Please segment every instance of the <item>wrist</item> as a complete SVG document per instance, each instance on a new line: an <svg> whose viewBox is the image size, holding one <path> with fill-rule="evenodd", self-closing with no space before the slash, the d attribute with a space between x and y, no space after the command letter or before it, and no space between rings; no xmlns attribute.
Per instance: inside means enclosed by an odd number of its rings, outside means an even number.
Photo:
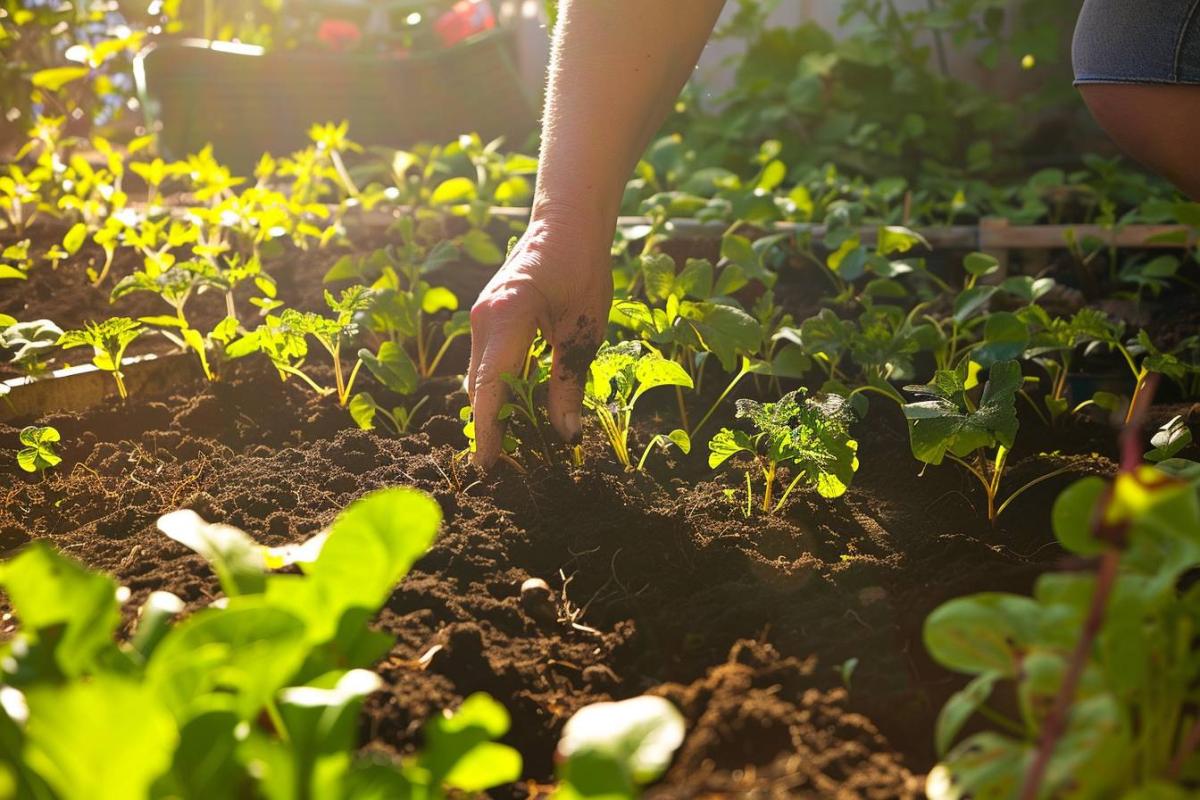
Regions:
<svg viewBox="0 0 1200 800"><path fill-rule="evenodd" d="M601 254L606 262L611 249L616 223L616 213L579 203L566 204L541 198L534 200L528 227L523 237L523 245L538 250L552 250L565 249L577 259L581 253L592 253Z"/></svg>

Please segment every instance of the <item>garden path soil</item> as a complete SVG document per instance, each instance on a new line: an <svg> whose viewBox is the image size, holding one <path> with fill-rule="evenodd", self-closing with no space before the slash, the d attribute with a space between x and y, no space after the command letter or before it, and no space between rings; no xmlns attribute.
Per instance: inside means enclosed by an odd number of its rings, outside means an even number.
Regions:
<svg viewBox="0 0 1200 800"><path fill-rule="evenodd" d="M851 490L836 501L797 491L782 514L747 517L722 491L742 487L740 471L709 472L701 452L685 458L652 455L647 473L624 474L593 428L584 443L584 467L530 463L527 475L506 466L486 475L456 456L464 445L456 412L466 402L454 378L434 379L415 433L397 438L357 429L333 401L310 396L260 361L246 360L214 384L197 382L82 413L39 418L62 432L64 465L40 480L17 472L13 458L0 459L6 490L0 514L0 556L34 538L44 538L131 588L130 614L152 590L171 590L196 610L219 596L216 582L201 558L154 530L156 516L182 506L246 530L265 546L296 542L322 528L350 501L378 487L411 484L432 493L446 514L440 539L392 596L375 623L397 641L378 669L387 685L369 699L362 730L365 746L404 754L419 745L422 722L476 690L494 694L514 716L508 740L524 754L528 783L497 794L523 798L552 777L554 744L568 716L587 703L652 692L672 699L689 720L689 736L653 798L822 796L892 798L919 796L920 774L933 765L932 726L942 702L964 682L927 659L919 636L924 616L946 598L981 590L1028 591L1038 573L1067 563L1049 531L1049 505L1070 477L1047 481L1022 496L994 529L986 524L974 480L951 466L920 471L910 455L903 419L882 400L856 428L862 465ZM1015 454L1010 486L1066 461L1080 474L1111 470L1112 432L1091 423L1051 435L1024 418L1024 441L1068 454L1037 459L1029 452ZM556 616L530 615L519 600L521 582L540 576L556 591ZM671 425L671 394L642 410L634 440ZM0 427L0 442L15 443L20 422Z"/></svg>

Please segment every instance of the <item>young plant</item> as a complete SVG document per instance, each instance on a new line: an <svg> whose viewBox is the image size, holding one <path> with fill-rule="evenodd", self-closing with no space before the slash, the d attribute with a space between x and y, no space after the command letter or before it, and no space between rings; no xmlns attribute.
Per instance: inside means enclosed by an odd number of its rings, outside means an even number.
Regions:
<svg viewBox="0 0 1200 800"><path fill-rule="evenodd" d="M118 636L122 615L116 583L37 540L0 566L0 583L21 625L3 646L5 702L0 709L0 727L5 737L5 771L14 796L99 798L284 796L291 797L444 797L448 793L476 794L520 778L522 761L514 749L496 742L511 726L506 710L486 695L470 695L453 714L435 714L423 730L424 749L404 761L359 755L358 719L364 700L383 683L370 668L391 650L395 640L368 624L436 536L442 514L433 498L411 489L395 488L371 493L339 513L328 530L299 545L268 550L233 526L208 523L191 510L176 511L159 519L159 530L209 561L225 597L176 621L184 602L167 592L151 593L130 636Z"/></svg>
<svg viewBox="0 0 1200 800"><path fill-rule="evenodd" d="M851 437L849 429L854 417L846 399L837 395L828 395L820 399L806 397L804 389L786 393L775 403L761 403L744 399L737 401L736 418L749 420L757 432L752 434L728 428L721 429L709 442L709 466L715 470L737 453L749 453L762 475L764 486L760 507L763 512L774 513L781 508L796 485L802 481L815 488L822 497L837 498L847 490L859 465L857 454L858 443ZM796 474L777 501L773 498L780 468L789 465ZM747 470L748 503L751 483Z"/></svg>
<svg viewBox="0 0 1200 800"><path fill-rule="evenodd" d="M59 431L51 426L27 426L21 430L19 437L20 443L25 446L17 452L17 462L21 469L29 473L42 472L61 463L62 459L55 451L55 445L61 438Z"/></svg>
<svg viewBox="0 0 1200 800"><path fill-rule="evenodd" d="M401 396L411 395L418 388L420 381L416 366L406 352L398 345L390 341L384 341L375 354L365 348L359 350L359 359L373 376L389 391ZM349 401L349 412L360 428L367 430L372 429L377 418L383 420L397 436L408 432L414 415L429 398L423 397L412 406L393 406L390 411L379 404L369 392L359 392Z"/></svg>
<svg viewBox="0 0 1200 800"><path fill-rule="evenodd" d="M65 331L58 340L58 344L65 349L83 346L91 346L94 353L92 363L98 368L112 374L122 401L128 397L122 370L122 362L126 348L145 331L141 323L126 317L111 317L100 323L88 322L83 329Z"/></svg>
<svg viewBox="0 0 1200 800"><path fill-rule="evenodd" d="M520 375L503 374L502 378L512 393L513 401L506 404L510 408L505 418L510 418L518 413L528 421L538 436L546 463L553 462L553 455L542 425L541 417L535 397L536 389L549 380L551 373L551 360L547 342L539 336L531 343Z"/></svg>
<svg viewBox="0 0 1200 800"><path fill-rule="evenodd" d="M0 330L0 345L12 351L10 362L16 364L24 374L31 376L44 373L48 368L49 360L47 356L58 344L63 332L54 322L45 319L20 323L14 322Z"/></svg>
<svg viewBox="0 0 1200 800"><path fill-rule="evenodd" d="M598 420L620 463L630 470L635 468L629 451L628 440L633 409L638 399L648 390L662 386L676 386L691 389L693 385L692 379L679 363L665 358L656 350L640 342L622 342L616 345L606 344L602 346L590 368L584 394L584 405L595 412ZM671 431L666 441L656 436L645 449L670 441L680 446L686 441L689 448L691 443L684 430ZM638 470L645 464L645 452L638 462Z"/></svg>
<svg viewBox="0 0 1200 800"><path fill-rule="evenodd" d="M1008 359L992 366L978 402L973 399L972 391L977 384L973 371L966 363L961 369L937 371L931 384L904 387L906 391L929 399L903 404L904 415L908 421L913 456L925 464L938 465L948 458L966 470L980 482L986 492L988 520L994 524L999 516L1018 496L1039 483L1069 471L1071 467L1064 467L1040 476L1019 487L999 503L999 493L1006 466L1018 429L1015 399L1023 381L1020 364Z"/></svg>
<svg viewBox="0 0 1200 800"><path fill-rule="evenodd" d="M335 315L331 318L311 312L286 309L278 316L268 315L266 322L254 331L231 343L225 351L230 358L242 357L254 352L262 352L270 359L282 377L294 374L321 396L335 394L342 408L348 405L356 378L363 363L362 357L356 358L353 366L347 371L342 359L342 348L357 336L359 327L355 316L371 304L371 292L364 286L356 285L344 290L337 299L327 291L324 298ZM308 355L307 336L312 336L329 355L332 361L335 383L334 387L323 387L301 369Z"/></svg>
<svg viewBox="0 0 1200 800"><path fill-rule="evenodd" d="M1200 728L1195 705L1200 672L1194 637L1200 625L1200 588L1185 577L1200 567L1200 484L1137 464L1124 468L1112 482L1088 476L1061 493L1052 510L1054 536L1074 557L1079 569L1043 574L1029 596L995 592L961 597L940 605L924 622L926 649L941 666L972 677L969 683L946 702L936 723L936 746L941 761L929 774L926 789L931 800L971 797L1147 797L1180 798L1194 796L1194 779L1200 769ZM974 719L984 725L956 744L961 732Z"/></svg>

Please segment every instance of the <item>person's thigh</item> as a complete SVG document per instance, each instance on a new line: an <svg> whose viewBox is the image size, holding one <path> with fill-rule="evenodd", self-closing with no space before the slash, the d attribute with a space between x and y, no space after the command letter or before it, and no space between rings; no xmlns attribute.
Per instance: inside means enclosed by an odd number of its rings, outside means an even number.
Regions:
<svg viewBox="0 0 1200 800"><path fill-rule="evenodd" d="M1200 200L1200 86L1190 85L1094 84L1080 84L1079 89L1092 114L1117 145L1136 160L1170 180L1194 199Z"/></svg>
<svg viewBox="0 0 1200 800"><path fill-rule="evenodd" d="M1075 31L1072 52L1076 83L1096 120L1128 154L1176 183L1191 196L1200 199L1200 0L1085 0Z"/></svg>

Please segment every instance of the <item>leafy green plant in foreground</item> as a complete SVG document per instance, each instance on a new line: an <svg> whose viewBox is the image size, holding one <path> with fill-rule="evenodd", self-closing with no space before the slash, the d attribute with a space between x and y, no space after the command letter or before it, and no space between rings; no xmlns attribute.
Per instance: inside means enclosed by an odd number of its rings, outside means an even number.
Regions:
<svg viewBox="0 0 1200 800"><path fill-rule="evenodd" d="M1065 549L1096 564L1095 570L1047 573L1038 579L1032 596L983 592L940 605L926 620L923 638L932 656L945 667L973 678L945 704L937 722L936 745L942 761L929 774L926 790L931 800L960 800L967 797L1054 797L1185 798L1200 777L1200 719L1196 714L1200 668L1193 640L1200 625L1200 584L1179 582L1200 565L1200 486L1195 475L1183 481L1146 465L1123 470L1112 483L1097 477L1083 478L1061 493L1052 511L1054 534ZM967 722L979 715L989 726L954 745ZM994 705L992 697L1017 699Z"/></svg>
<svg viewBox="0 0 1200 800"><path fill-rule="evenodd" d="M20 431L19 440L23 447L17 452L17 462L21 469L27 472L42 472L61 463L62 459L55 451L55 444L62 439L58 430L49 426L27 426Z"/></svg>
<svg viewBox="0 0 1200 800"><path fill-rule="evenodd" d="M425 728L425 751L400 763L356 754L360 705L381 683L367 668L390 650L392 638L367 626L370 619L435 536L441 517L435 501L418 491L398 488L379 491L351 504L324 533L299 546L267 550L236 528L206 522L190 510L174 512L159 521L161 531L207 558L227 598L173 623L184 604L168 592L151 594L127 643L114 638L122 618L116 584L38 541L0 568L0 581L22 626L4 649L3 702L0 706L0 769L20 797L78 799L244 797L299 798L443 797L442 786L474 794L520 777L521 756L493 740L508 731L509 716L496 702L483 695L470 696L454 714L432 719ZM298 566L291 574L271 573L267 567Z"/></svg>
<svg viewBox="0 0 1200 800"><path fill-rule="evenodd" d="M1068 471L1068 466L1039 476L1010 493L1006 499L998 503L1001 484L1018 429L1015 399L1023 381L1020 364L1009 359L993 365L978 401L973 398L971 390L978 384L968 362L956 370L939 370L930 384L905 387L905 391L927 398L902 406L908 423L913 456L926 464L938 465L948 458L966 470L980 482L986 492L988 520L992 522L1021 494L1033 486Z"/></svg>
<svg viewBox="0 0 1200 800"><path fill-rule="evenodd" d="M737 453L748 453L753 457L764 479L763 496L760 507L763 512L778 511L797 484L803 480L825 498L834 498L844 494L858 468L857 443L850 435L849 428L854 416L844 397L830 394L819 399L805 397L802 389L784 395L777 402L763 404L744 399L738 401L736 415L740 419L748 419L758 431L754 434L727 428L720 430L709 442L709 467L716 469ZM778 500L773 499L779 468L788 464L796 473ZM750 492L749 471L746 490Z"/></svg>
<svg viewBox="0 0 1200 800"><path fill-rule="evenodd" d="M65 331L59 339L58 344L65 349L83 346L91 346L94 353L92 363L98 368L112 374L122 401L128 397L122 370L122 362L126 348L145 331L140 323L126 317L111 317L99 323L88 322L83 329Z"/></svg>
<svg viewBox="0 0 1200 800"><path fill-rule="evenodd" d="M689 389L693 387L692 379L678 362L666 359L656 350L640 342L629 341L614 345L606 344L601 347L590 368L584 394L584 406L594 411L620 463L630 470L634 468L628 444L632 412L637 400L647 391L658 386L680 386ZM664 438L656 435L648 445L637 465L638 470L644 466L647 452L657 444L673 443L685 452L690 451L690 440L683 430L674 430Z"/></svg>

